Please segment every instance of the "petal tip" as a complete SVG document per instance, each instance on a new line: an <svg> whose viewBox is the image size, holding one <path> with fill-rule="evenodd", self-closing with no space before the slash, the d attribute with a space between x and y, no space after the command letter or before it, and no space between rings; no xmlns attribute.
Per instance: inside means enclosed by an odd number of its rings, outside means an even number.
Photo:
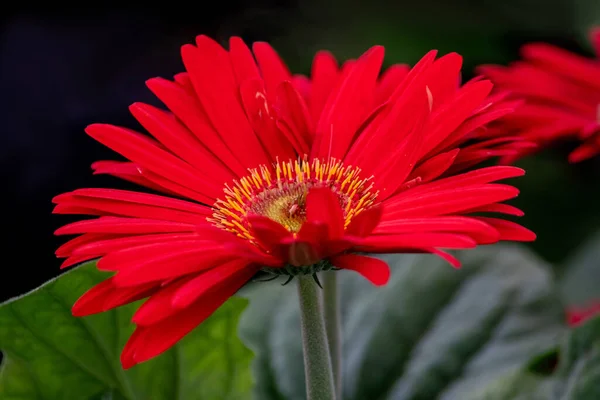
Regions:
<svg viewBox="0 0 600 400"><path fill-rule="evenodd" d="M51 201L53 204L57 204L69 197L74 193L72 192L66 192L57 195L53 197Z"/></svg>
<svg viewBox="0 0 600 400"><path fill-rule="evenodd" d="M391 274L389 267L388 266L387 273L388 274L382 274L376 279L371 282L376 286L382 286L386 285L389 281Z"/></svg>
<svg viewBox="0 0 600 400"><path fill-rule="evenodd" d="M190 44L184 44L181 48L180 52L183 59L184 64L186 63L186 59L188 59L188 62L190 57L194 57L198 54L196 53L197 49L194 45Z"/></svg>
<svg viewBox="0 0 600 400"><path fill-rule="evenodd" d="M522 233L522 235L519 241L526 242L531 242L536 240L537 238L537 234L534 232L526 228L522 228L525 230Z"/></svg>
<svg viewBox="0 0 600 400"><path fill-rule="evenodd" d="M128 108L133 115L136 111L142 111L147 105L143 104L145 103L138 102L134 102L128 106Z"/></svg>
<svg viewBox="0 0 600 400"><path fill-rule="evenodd" d="M125 351L123 351L120 360L122 367L125 371L131 368L136 365L137 365L137 363L134 359L134 357L128 354L125 354Z"/></svg>

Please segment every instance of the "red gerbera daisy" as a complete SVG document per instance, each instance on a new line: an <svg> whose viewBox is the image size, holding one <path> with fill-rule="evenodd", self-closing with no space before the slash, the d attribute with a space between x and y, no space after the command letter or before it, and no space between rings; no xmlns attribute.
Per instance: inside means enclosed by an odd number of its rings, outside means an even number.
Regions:
<svg viewBox="0 0 600 400"><path fill-rule="evenodd" d="M522 49L523 60L513 63L507 67L497 66L486 66L480 67L481 72L491 78L499 87L508 90L525 100L525 104L517 108L515 112L503 118L497 128L505 132L517 132L525 138L544 145L559 139L575 138L584 142L568 156L570 161L576 162L592 157L600 152L600 27L591 31L591 40L596 52L596 59L583 57L545 43L536 43L525 45Z"/></svg>
<svg viewBox="0 0 600 400"><path fill-rule="evenodd" d="M100 312L149 296L132 318L137 327L121 355L125 369L165 351L205 319L259 271L292 276L336 268L354 270L379 286L388 282L389 268L382 260L356 253L424 252L438 254L457 267L458 261L438 248L463 249L504 240L532 241L536 236L526 228L502 219L469 215L482 212L522 215L521 211L501 202L518 196L515 187L491 182L524 174L523 169L507 166L488 167L457 175L449 172L461 155L458 145L489 121L507 112L504 106L501 113L488 95L493 85L481 80L457 86L462 58L455 53L436 59L436 52L430 52L413 68L393 66L379 79L384 49L376 46L338 71L334 59L326 53L317 54L311 78L293 77L269 44L256 42L251 50L238 38L232 38L228 52L206 36L197 37L197 46L184 45L181 52L187 72L177 75L174 82L158 78L147 81L148 86L171 110L167 112L145 104L134 103L129 110L154 138L124 128L102 124L90 125L85 132L131 161L123 162L102 161L93 165L95 172L113 175L165 193L161 195L109 189L81 189L55 197L56 213L98 215L98 219L75 222L56 230L59 235L81 234L57 250L58 257L68 257L63 267L99 257L97 268L117 273L82 296L72 308L76 317ZM469 162L494 155L483 147Z"/></svg>

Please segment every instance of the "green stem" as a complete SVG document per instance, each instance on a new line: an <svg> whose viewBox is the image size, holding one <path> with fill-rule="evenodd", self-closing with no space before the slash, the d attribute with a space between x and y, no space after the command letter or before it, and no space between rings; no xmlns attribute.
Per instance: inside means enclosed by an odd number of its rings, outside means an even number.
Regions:
<svg viewBox="0 0 600 400"><path fill-rule="evenodd" d="M300 304L302 337L307 395L307 400L335 400L335 390L326 329L320 301L320 290L311 275L300 275L298 279L298 291Z"/></svg>
<svg viewBox="0 0 600 400"><path fill-rule="evenodd" d="M341 318L339 302L339 296L337 280L338 273L335 271L328 271L323 273L323 283L324 299L323 303L324 309L325 321L333 371L336 394L338 398L342 398L342 365Z"/></svg>

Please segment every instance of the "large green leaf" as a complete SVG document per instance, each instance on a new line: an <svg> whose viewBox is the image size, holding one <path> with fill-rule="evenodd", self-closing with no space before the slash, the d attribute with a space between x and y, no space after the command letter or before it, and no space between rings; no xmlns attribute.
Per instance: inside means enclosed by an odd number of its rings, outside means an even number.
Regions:
<svg viewBox="0 0 600 400"><path fill-rule="evenodd" d="M527 251L516 246L495 246L462 253L463 269L456 271L434 256L384 256L392 269L392 278L386 287L376 288L362 278L348 271L338 272L341 285L343 331L344 399L412 399L465 399L467 394L508 373L519 370L532 356L554 345L565 328L563 311L546 265ZM253 364L256 383L255 398L263 400L278 399L304 399L305 395L297 296L292 285L284 286L258 284L245 292L252 302L240 321L241 337L256 354Z"/></svg>
<svg viewBox="0 0 600 400"><path fill-rule="evenodd" d="M244 399L249 397L252 384L250 366L252 354L237 338L237 320L248 302L244 299L232 298L206 321L172 349L157 358L126 371L120 367L119 358L122 347L134 328L129 321L137 305L126 306L109 312L84 318L71 317L70 307L85 290L107 277L96 269L93 263L88 263L52 281L24 296L0 305L0 348L5 356L0 372L0 400L17 400L42 399L47 400L128 399L133 400Z"/></svg>
<svg viewBox="0 0 600 400"><path fill-rule="evenodd" d="M466 400L595 400L600 399L600 317L597 317L576 328L567 335L562 345L555 353L547 355L558 360L558 367L549 374L540 373L535 367L530 366L500 379L491 384L479 393L475 394Z"/></svg>
<svg viewBox="0 0 600 400"><path fill-rule="evenodd" d="M561 280L561 291L566 303L573 306L583 306L592 301L596 301L600 300L600 268L600 232L599 232L587 241L568 258L564 264L565 273Z"/></svg>

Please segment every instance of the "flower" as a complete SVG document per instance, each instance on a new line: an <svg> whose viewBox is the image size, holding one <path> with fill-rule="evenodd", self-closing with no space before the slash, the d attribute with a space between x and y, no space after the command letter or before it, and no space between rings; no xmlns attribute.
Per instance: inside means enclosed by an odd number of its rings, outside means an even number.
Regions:
<svg viewBox="0 0 600 400"><path fill-rule="evenodd" d="M578 326L584 323L590 319L600 315L600 301L595 300L583 306L572 307L567 310L567 322L569 326L573 327Z"/></svg>
<svg viewBox="0 0 600 400"><path fill-rule="evenodd" d="M499 87L513 93L514 98L520 97L526 102L514 112L502 118L496 126L499 130L520 135L541 145L547 145L559 139L577 139L584 142L569 155L570 162L578 162L600 154L600 27L592 30L590 35L596 54L596 59L583 57L545 43L534 43L525 45L521 50L523 59L506 67L490 65L480 67L480 72L487 76Z"/></svg>
<svg viewBox="0 0 600 400"><path fill-rule="evenodd" d="M132 318L137 327L120 357L125 369L162 353L204 320L258 272L289 275L311 274L332 268L354 270L378 286L387 283L390 268L379 259L358 253L422 252L438 254L457 267L460 262L440 249L465 249L502 240L531 241L536 235L513 222L472 213L523 214L520 210L502 203L518 195L518 189L495 181L520 176L525 171L511 166L493 166L458 174L450 173L462 155L458 145L474 138L473 133L505 111L488 97L492 84L483 80L457 85L462 59L455 53L436 59L436 52L430 52L411 69L394 65L379 79L384 50L378 45L338 70L331 54L321 52L315 57L311 78L292 76L274 50L265 43L254 43L251 52L241 39L232 37L228 51L206 36L198 36L196 46L184 45L181 52L187 72L175 76L175 82L155 77L146 83L171 112L136 102L129 110L152 137L125 128L103 124L90 125L85 132L130 161L99 161L92 166L96 174L110 174L158 191L162 195L111 189L81 189L56 196L54 213L96 215L100 218L71 223L55 231L59 235L80 235L56 250L59 257L67 257L63 267L98 258L97 269L117 273L85 293L72 308L76 317L97 313L148 297ZM487 159L495 153L481 147L464 162Z"/></svg>

